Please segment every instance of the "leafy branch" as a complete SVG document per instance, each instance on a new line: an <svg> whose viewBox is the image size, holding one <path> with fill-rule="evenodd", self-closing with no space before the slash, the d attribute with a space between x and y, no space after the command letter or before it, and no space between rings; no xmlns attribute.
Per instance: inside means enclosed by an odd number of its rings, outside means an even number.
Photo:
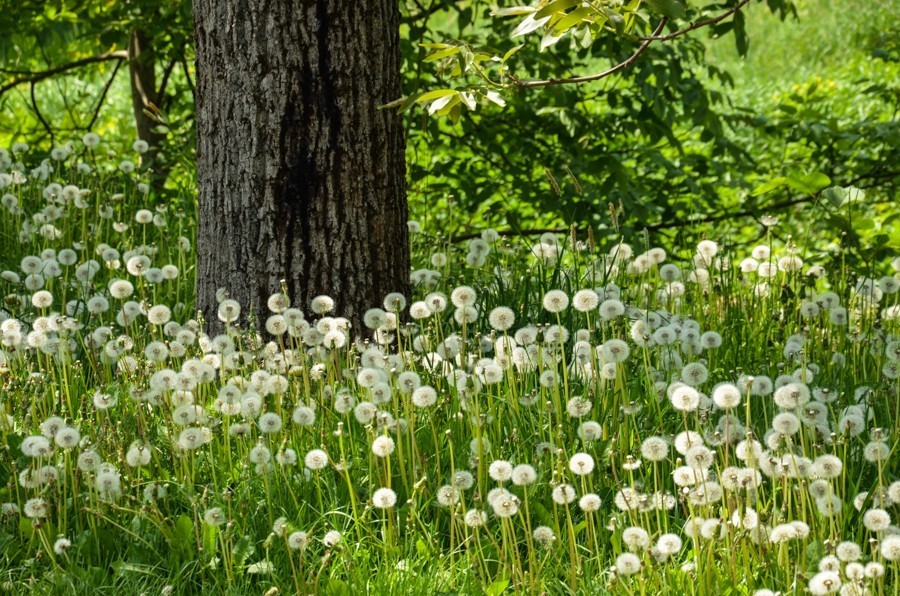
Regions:
<svg viewBox="0 0 900 596"><path fill-rule="evenodd" d="M659 35L656 33L650 36L641 39L656 41L668 41L676 38L698 29L716 24L741 10L751 0L741 0L738 4L718 16L695 23L688 27L666 35Z"/></svg>
<svg viewBox="0 0 900 596"><path fill-rule="evenodd" d="M528 81L523 81L511 75L507 75L517 87L529 88L567 84L576 84L598 80L612 75L619 71L624 69L631 65L649 46L654 41L656 36L661 32L667 22L667 18L663 17L651 36L644 41L633 54L623 61L600 73L569 78Z"/></svg>

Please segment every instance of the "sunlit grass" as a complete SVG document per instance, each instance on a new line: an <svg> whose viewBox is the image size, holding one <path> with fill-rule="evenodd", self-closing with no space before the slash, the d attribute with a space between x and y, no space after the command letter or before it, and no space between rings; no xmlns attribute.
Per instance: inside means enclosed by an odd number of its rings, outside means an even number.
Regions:
<svg viewBox="0 0 900 596"><path fill-rule="evenodd" d="M685 254L623 244L596 248L582 239L546 234L533 243L500 238L491 229L466 245L448 246L414 226L414 296L391 295L366 314L367 339L361 342L324 297L300 306L275 293L266 305L265 338L238 325L241 306L221 295L222 335L209 337L193 315L193 218L156 204L141 178L140 153L114 157L77 143L45 162L24 148L3 157L0 341L0 433L7 455L0 462L0 568L5 587L73 593L105 586L134 591L330 592L513 592L719 593L738 584L744 592L891 593L898 570L900 485L894 447L899 404L898 258L875 277L805 263L803 249L765 236L758 246L725 251L715 231Z"/></svg>

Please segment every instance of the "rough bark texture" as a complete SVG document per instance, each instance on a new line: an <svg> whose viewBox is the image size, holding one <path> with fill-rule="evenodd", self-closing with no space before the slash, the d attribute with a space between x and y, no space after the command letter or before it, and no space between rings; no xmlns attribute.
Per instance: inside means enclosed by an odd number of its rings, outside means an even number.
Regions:
<svg viewBox="0 0 900 596"><path fill-rule="evenodd" d="M164 181L169 171L163 169L156 159L158 152L159 146L164 137L153 130L158 125L156 121L146 114L146 110L158 105L155 68L155 57L153 49L152 38L142 30L135 30L130 33L128 45L129 69L132 101L137 137L147 142L151 148L143 157L154 163L154 181Z"/></svg>
<svg viewBox="0 0 900 596"><path fill-rule="evenodd" d="M263 322L268 314L265 301L285 280L293 304L308 313L310 299L322 293L336 299L336 314L350 318L356 332L362 330L361 315L393 290L408 294L409 263L403 130L397 114L377 107L400 96L399 11L397 0L194 0L197 65L197 106L199 215L197 281L198 307L214 330L218 328L216 290L222 287L247 310L251 306Z"/></svg>

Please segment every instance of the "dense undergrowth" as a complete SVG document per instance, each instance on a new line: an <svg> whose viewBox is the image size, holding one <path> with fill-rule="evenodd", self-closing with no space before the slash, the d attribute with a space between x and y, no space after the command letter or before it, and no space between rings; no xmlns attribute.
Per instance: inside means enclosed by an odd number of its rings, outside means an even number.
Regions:
<svg viewBox="0 0 900 596"><path fill-rule="evenodd" d="M280 293L256 308L259 333L234 325L242 309L222 292L219 315L228 332L211 338L193 312L192 215L156 200L141 178L140 154L108 155L100 138L89 136L46 157L21 145L2 153L0 248L0 444L0 585L9 592L248 593L481 593L792 593L895 594L900 566L900 469L894 452L900 403L899 258L861 268L806 262L817 248L780 234L778 217L762 217L765 232L755 246L734 246L714 227L690 250L663 250L648 236L642 245L595 246L591 237L547 234L532 243L500 237L490 229L465 244L443 244L413 223L414 296L391 295L366 314L366 341L332 310L327 296L299 305Z"/></svg>

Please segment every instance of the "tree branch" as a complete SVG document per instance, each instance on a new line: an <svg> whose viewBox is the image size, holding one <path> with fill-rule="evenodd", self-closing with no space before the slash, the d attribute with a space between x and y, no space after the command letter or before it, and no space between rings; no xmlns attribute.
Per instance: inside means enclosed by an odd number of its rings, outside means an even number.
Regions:
<svg viewBox="0 0 900 596"><path fill-rule="evenodd" d="M169 79L175 67L178 63L178 58L176 57L171 60L166 66L164 70L162 79L157 92L157 99L161 110L165 109L167 102L166 103L165 93Z"/></svg>
<svg viewBox="0 0 900 596"><path fill-rule="evenodd" d="M609 76L630 66L647 48L654 40L657 35L661 32L667 22L667 18L663 17L654 31L651 37L646 39L631 56L607 70L596 74L577 77L558 79L551 79L531 81L523 81L508 74L516 86L528 88L567 84L576 84L598 80Z"/></svg>
<svg viewBox="0 0 900 596"><path fill-rule="evenodd" d="M23 84L33 84L51 77L58 74L84 66L89 64L114 60L126 60L128 56L126 51L117 51L86 58L45 70L37 72L15 79L0 87L0 96L16 86Z"/></svg>
<svg viewBox="0 0 900 596"><path fill-rule="evenodd" d="M665 35L659 35L656 33L650 36L641 38L645 40L666 41L679 37L697 29L716 24L737 12L751 0L742 0L730 9L718 16L713 18L698 22L684 29Z"/></svg>
<svg viewBox="0 0 900 596"><path fill-rule="evenodd" d="M55 137L52 128L43 116L37 104L35 93L35 83L33 80L30 84L30 97L33 108L38 119L50 137L52 145L55 145Z"/></svg>
<svg viewBox="0 0 900 596"><path fill-rule="evenodd" d="M196 90L195 85L191 77L190 72L189 66L186 57L182 51L180 58L180 63L183 69L188 86L191 92L194 97L196 96Z"/></svg>
<svg viewBox="0 0 900 596"><path fill-rule="evenodd" d="M115 79L118 72L123 62L120 59L117 63L111 76L104 87L98 101L96 108L90 121L87 126L87 130L91 130L98 119L100 111L110 88Z"/></svg>
<svg viewBox="0 0 900 596"><path fill-rule="evenodd" d="M738 212L695 219L687 219L650 225L643 228L650 232L673 228L678 228L697 224L714 223L740 217L754 217L765 211L775 211L818 200L818 195L793 199L777 203L764 207L759 207ZM498 233L502 236L528 236L549 233L569 233L570 227L562 228L546 228L522 230L505 230ZM469 233L451 237L449 242L455 243L481 237L480 233Z"/></svg>

